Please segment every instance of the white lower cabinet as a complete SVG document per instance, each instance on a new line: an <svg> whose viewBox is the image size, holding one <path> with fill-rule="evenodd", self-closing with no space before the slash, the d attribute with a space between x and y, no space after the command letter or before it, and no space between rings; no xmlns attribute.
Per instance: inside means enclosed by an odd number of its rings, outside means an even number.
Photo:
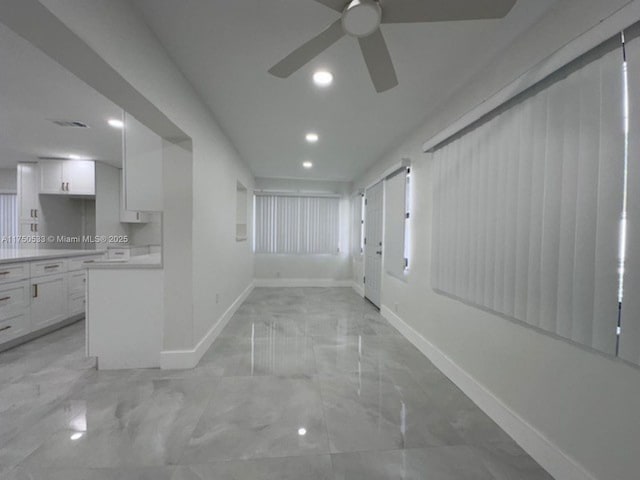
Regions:
<svg viewBox="0 0 640 480"><path fill-rule="evenodd" d="M66 274L57 274L35 278L31 278L31 285L32 292L31 303L31 324L33 329L39 329L65 320L68 316L68 301L67 278Z"/></svg>
<svg viewBox="0 0 640 480"><path fill-rule="evenodd" d="M25 262L22 263L4 264L0 266L0 284L12 283L20 280L29 278L30 274L29 264ZM4 288L4 286L0 286L0 288Z"/></svg>
<svg viewBox="0 0 640 480"><path fill-rule="evenodd" d="M0 344L13 340L30 332L29 312L28 308L6 315L0 316Z"/></svg>
<svg viewBox="0 0 640 480"><path fill-rule="evenodd" d="M27 308L29 305L29 281L22 281L0 285L0 318L3 318L6 314Z"/></svg>
<svg viewBox="0 0 640 480"><path fill-rule="evenodd" d="M80 294L70 295L69 300L69 316L74 316L85 313L86 303L86 297L84 293Z"/></svg>
<svg viewBox="0 0 640 480"><path fill-rule="evenodd" d="M85 313L85 309L86 299L85 295L86 275L86 270L81 270L79 271L69 272L68 277L69 277L68 292L69 297L68 300L69 316L73 316Z"/></svg>
<svg viewBox="0 0 640 480"><path fill-rule="evenodd" d="M94 261L104 255L104 253L72 258L25 262L0 265L0 351L3 344L16 340L20 337L54 325L69 319L85 314L86 302L86 270L84 262L90 260Z"/></svg>
<svg viewBox="0 0 640 480"><path fill-rule="evenodd" d="M0 285L0 343L14 339L29 332L30 327L29 320L29 281L16 282Z"/></svg>

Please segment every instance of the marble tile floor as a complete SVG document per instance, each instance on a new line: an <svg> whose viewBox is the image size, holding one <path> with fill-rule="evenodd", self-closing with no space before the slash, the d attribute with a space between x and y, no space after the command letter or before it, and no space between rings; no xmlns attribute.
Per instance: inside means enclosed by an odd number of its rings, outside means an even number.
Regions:
<svg viewBox="0 0 640 480"><path fill-rule="evenodd" d="M8 480L205 480L390 480L549 480L549 475L417 350L380 316L376 309L348 288L255 288L195 369L186 371L135 370L131 371L95 371L95 362L84 357L84 325L80 322L0 355L0 478Z"/></svg>

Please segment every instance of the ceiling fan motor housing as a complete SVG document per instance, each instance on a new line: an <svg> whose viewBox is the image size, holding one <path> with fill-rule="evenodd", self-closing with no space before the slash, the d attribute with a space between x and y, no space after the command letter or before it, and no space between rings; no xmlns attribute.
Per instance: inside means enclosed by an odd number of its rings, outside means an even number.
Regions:
<svg viewBox="0 0 640 480"><path fill-rule="evenodd" d="M352 0L346 7L342 15L342 25L344 30L348 35L359 38L367 37L376 31L380 27L382 16L382 10L378 1L374 0Z"/></svg>

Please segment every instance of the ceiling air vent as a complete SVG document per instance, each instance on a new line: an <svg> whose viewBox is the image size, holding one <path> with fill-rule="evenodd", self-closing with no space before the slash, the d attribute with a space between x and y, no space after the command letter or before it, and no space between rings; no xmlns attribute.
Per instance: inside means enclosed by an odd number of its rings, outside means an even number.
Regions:
<svg viewBox="0 0 640 480"><path fill-rule="evenodd" d="M59 120L51 120L53 123L61 127L82 128L89 128L89 126L88 125L84 123L79 121Z"/></svg>

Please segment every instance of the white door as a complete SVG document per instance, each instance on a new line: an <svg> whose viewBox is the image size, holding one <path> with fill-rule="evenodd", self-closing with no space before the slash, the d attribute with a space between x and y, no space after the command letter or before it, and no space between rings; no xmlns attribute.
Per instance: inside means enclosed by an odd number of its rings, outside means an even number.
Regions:
<svg viewBox="0 0 640 480"><path fill-rule="evenodd" d="M68 295L66 275L64 274L35 278L31 280L31 324L34 329L41 328L64 320L68 317L67 310L67 303Z"/></svg>
<svg viewBox="0 0 640 480"><path fill-rule="evenodd" d="M376 306L380 307L381 278L382 270L383 202L383 184L380 182L366 190L365 211L365 297L371 301Z"/></svg>

